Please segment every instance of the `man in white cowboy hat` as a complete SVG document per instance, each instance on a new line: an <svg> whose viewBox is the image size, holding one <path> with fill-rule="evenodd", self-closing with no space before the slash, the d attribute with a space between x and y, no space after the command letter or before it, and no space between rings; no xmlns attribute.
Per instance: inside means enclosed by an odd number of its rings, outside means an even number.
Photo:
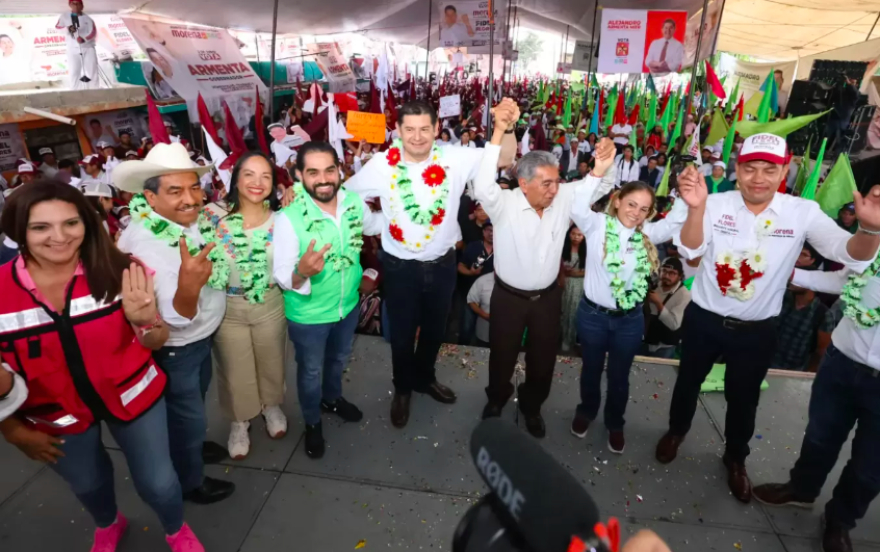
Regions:
<svg viewBox="0 0 880 552"><path fill-rule="evenodd" d="M47 178L52 178L56 176L58 172L58 162L53 150L49 147L41 147L38 152L42 161L39 168L40 172Z"/></svg>
<svg viewBox="0 0 880 552"><path fill-rule="evenodd" d="M130 253L157 270L154 281L159 315L170 328L170 336L164 347L152 355L169 377L166 396L171 454L186 500L206 504L225 499L234 491L234 484L204 476L204 462L220 461L225 455L225 448L215 443L205 443L206 424L204 399L211 377L211 351L212 337L224 317L226 301L224 291L211 288L207 284L214 268L208 256L214 247L213 243L206 245L196 226L204 198L199 176L212 169L212 165L200 166L192 162L184 145L159 143L143 159L123 162L113 170L113 183L121 191L137 194L130 204L132 220L119 240L119 249Z"/></svg>

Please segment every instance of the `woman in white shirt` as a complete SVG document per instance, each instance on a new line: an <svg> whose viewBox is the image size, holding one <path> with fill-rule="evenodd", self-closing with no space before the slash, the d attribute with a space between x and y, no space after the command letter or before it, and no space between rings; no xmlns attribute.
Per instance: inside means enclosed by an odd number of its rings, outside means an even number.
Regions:
<svg viewBox="0 0 880 552"><path fill-rule="evenodd" d="M436 141L438 146L443 147L449 146L453 145L451 131L448 129L443 129L440 133L440 138Z"/></svg>
<svg viewBox="0 0 880 552"><path fill-rule="evenodd" d="M470 137L468 132L463 132L462 134L460 143L458 145L461 147L476 148L476 145L470 141Z"/></svg>
<svg viewBox="0 0 880 552"><path fill-rule="evenodd" d="M617 156L615 163L618 187L630 182L638 181L641 168L639 164L634 158L634 148L630 144L623 147L623 153Z"/></svg>
<svg viewBox="0 0 880 552"><path fill-rule="evenodd" d="M644 182L634 181L624 185L610 200L607 214L593 212L585 201L578 201L572 210L572 218L585 236L588 254L584 282L584 294L577 311L577 331L583 354L583 365L580 384L581 398L571 429L572 433L581 438L586 435L589 425L597 416L601 400L600 382L607 352L607 396L604 414L605 425L609 431L608 447L611 452L621 455L625 446L623 431L625 411L629 394L629 372L633 359L640 347L644 330L643 304L648 294L650 277L659 267L655 243L665 242L678 232L688 216L687 203L678 201L665 219L655 223L645 222L655 216L655 197L653 188Z"/></svg>
<svg viewBox="0 0 880 552"><path fill-rule="evenodd" d="M646 167L650 158L655 155L656 151L654 147L650 145L648 145L645 150L645 155L640 159L639 164L640 167Z"/></svg>

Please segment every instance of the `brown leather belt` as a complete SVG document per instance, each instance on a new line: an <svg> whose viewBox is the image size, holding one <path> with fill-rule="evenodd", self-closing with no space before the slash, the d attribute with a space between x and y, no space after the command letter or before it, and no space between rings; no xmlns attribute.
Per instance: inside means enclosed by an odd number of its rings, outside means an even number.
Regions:
<svg viewBox="0 0 880 552"><path fill-rule="evenodd" d="M495 281L501 288L510 293L519 297L533 301L537 301L544 295L554 290L558 285L555 280L550 286L542 290L521 290L508 285L499 278L496 272L495 277Z"/></svg>

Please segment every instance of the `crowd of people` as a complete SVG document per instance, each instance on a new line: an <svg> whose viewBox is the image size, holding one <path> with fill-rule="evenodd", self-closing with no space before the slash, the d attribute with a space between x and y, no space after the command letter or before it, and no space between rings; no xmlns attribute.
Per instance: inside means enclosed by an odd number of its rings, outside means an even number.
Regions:
<svg viewBox="0 0 880 552"><path fill-rule="evenodd" d="M157 513L174 552L204 550L183 518L183 500L206 505L232 495L234 484L205 476L203 465L250 454L250 427L260 416L270 437L281 440L289 429L283 412L286 339L294 343L298 399L306 425L304 449L310 459L324 456L324 415L358 423L364 413L344 397L343 375L356 331L383 335L390 342L393 395L388 418L396 429L407 426L416 393L450 405L458 396L435 376L438 351L449 336L490 348L484 418L498 417L514 393L528 433L539 439L547 433L541 409L549 394L559 350L581 355L580 402L572 405L571 434L583 439L599 417L602 373L606 375L603 419L610 452L623 455L630 369L636 354L681 359L666 433L656 444L657 461L673 462L690 429L702 383L715 363L726 363L726 468L733 497L779 505L813 503L856 421L854 452L826 508L825 551L852 551L848 535L880 490L875 453L880 442L879 362L875 352L879 303L880 185L842 208L837 222L823 213L816 202L778 191L790 172L786 140L768 133L738 138L728 167L715 144L708 144L695 164L682 155L683 141L668 145L669 130L616 123L605 132L587 133L587 108L570 127L557 123L557 110L535 102L537 86L518 82L486 112L482 86L457 84L464 115L439 121L435 104L444 91L413 82L386 97L386 143L372 145L333 130L326 107L297 105L283 110L277 121L252 121L273 140L268 150L235 153L228 179L185 139L146 140L139 149L117 137L94 144L96 151L74 164L41 148L39 164L23 158L6 190L0 226L5 237L0 256L0 358L0 433L31 458L50 463L96 520L95 551L114 551L128 523L116 505L110 460L100 440L103 420L126 456L138 494ZM789 483L752 486L745 467L763 380L770 367L817 371L804 443ZM230 429L226 447L206 441L205 396L213 379ZM525 351L525 379L516 390L512 380L519 352ZM666 170L669 192L658 193ZM376 92L360 98L366 109Z"/></svg>

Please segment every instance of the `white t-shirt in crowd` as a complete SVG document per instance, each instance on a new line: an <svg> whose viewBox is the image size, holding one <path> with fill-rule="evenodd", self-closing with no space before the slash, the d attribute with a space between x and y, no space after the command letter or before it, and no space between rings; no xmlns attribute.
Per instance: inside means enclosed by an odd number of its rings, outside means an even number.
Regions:
<svg viewBox="0 0 880 552"><path fill-rule="evenodd" d="M629 137L633 129L632 125L626 124L622 125L618 124L612 125L611 134L625 134L627 137L616 137L612 140L616 143L614 144L625 145L629 143Z"/></svg>
<svg viewBox="0 0 880 552"><path fill-rule="evenodd" d="M488 314L490 313L490 301L495 282L495 272L480 276L473 284L467 295L467 304L476 303L482 310ZM489 342L489 327L490 322L478 316L477 318L475 330L476 337L483 342Z"/></svg>

